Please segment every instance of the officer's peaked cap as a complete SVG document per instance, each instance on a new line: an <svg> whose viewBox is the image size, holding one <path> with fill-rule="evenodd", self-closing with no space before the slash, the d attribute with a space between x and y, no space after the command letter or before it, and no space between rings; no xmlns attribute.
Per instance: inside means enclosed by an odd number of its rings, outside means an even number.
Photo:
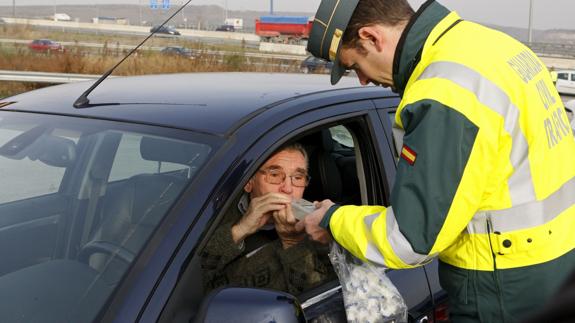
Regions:
<svg viewBox="0 0 575 323"><path fill-rule="evenodd" d="M308 42L307 49L312 55L334 62L334 65L331 72L331 83L336 84L345 72L345 68L339 63L339 51L343 35L357 5L360 0L322 0L316 13L312 28Z"/></svg>

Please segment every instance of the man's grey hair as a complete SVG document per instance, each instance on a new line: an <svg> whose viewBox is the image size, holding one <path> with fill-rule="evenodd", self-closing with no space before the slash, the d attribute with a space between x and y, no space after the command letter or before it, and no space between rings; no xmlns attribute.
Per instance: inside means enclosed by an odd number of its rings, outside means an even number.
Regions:
<svg viewBox="0 0 575 323"><path fill-rule="evenodd" d="M306 165L306 169L310 168L309 167L309 161L307 152L303 145L297 142L296 142L285 144L278 148L274 154L276 154L282 151L297 151L301 153L304 157Z"/></svg>

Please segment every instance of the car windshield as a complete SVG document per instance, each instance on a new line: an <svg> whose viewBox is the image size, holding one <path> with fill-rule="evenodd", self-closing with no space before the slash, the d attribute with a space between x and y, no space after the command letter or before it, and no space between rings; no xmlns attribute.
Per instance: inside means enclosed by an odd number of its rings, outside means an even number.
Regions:
<svg viewBox="0 0 575 323"><path fill-rule="evenodd" d="M183 190L187 186L210 157L214 149L212 137L186 131L108 121L13 112L0 112L0 259L0 322L10 321L17 317L17 321L68 322L92 322L130 266Z"/></svg>

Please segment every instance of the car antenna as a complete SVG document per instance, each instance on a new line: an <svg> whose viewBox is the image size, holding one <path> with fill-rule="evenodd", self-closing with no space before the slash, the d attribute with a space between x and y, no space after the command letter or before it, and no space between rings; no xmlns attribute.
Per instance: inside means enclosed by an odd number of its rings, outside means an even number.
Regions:
<svg viewBox="0 0 575 323"><path fill-rule="evenodd" d="M92 107L97 105L91 104L87 96L102 83L106 78L112 74L112 72L137 50L150 38L160 30L169 21L193 0L189 0L184 4L162 23L159 27L154 29L150 34L115 65L101 76L98 80L77 98L73 105L77 109Z"/></svg>

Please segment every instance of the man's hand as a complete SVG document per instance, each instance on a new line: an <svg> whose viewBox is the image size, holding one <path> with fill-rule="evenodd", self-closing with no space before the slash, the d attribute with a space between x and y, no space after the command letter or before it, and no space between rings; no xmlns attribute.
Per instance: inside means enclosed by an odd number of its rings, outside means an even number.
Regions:
<svg viewBox="0 0 575 323"><path fill-rule="evenodd" d="M287 195L279 193L269 193L251 200L247 211L239 221L232 228L232 237L235 243L242 241L248 236L254 233L267 223L272 215L272 212L276 211L285 210L287 204L291 203L291 197Z"/></svg>
<svg viewBox="0 0 575 323"><path fill-rule="evenodd" d="M296 224L296 230L301 230L305 227L305 230L312 240L320 242L325 244L329 243L332 239L331 234L326 230L319 226L319 224L323 218L328 209L334 204L331 200L325 200L321 202L315 202L316 210L309 214L301 221Z"/></svg>
<svg viewBox="0 0 575 323"><path fill-rule="evenodd" d="M276 232L281 240L283 249L287 249L297 244L302 241L306 237L302 227L298 231L295 226L297 220L293 214L291 207L291 204L288 204L285 209L273 212L274 219Z"/></svg>

